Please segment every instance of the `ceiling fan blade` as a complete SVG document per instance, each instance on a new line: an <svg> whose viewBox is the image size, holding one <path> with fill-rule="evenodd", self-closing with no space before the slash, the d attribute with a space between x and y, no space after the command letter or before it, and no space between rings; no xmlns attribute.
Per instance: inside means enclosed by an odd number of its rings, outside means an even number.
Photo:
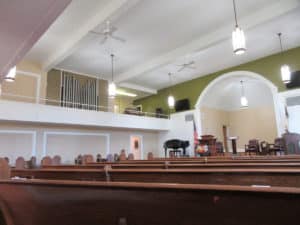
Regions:
<svg viewBox="0 0 300 225"><path fill-rule="evenodd" d="M192 61L188 63L187 62L186 66L194 65L195 63L195 61Z"/></svg>
<svg viewBox="0 0 300 225"><path fill-rule="evenodd" d="M102 45L107 41L108 37L106 36L101 40L100 45Z"/></svg>
<svg viewBox="0 0 300 225"><path fill-rule="evenodd" d="M183 66L177 71L179 72L183 71L185 68L185 66Z"/></svg>
<svg viewBox="0 0 300 225"><path fill-rule="evenodd" d="M114 32L118 30L118 28L113 26L111 26L110 29L110 33L113 34Z"/></svg>
<svg viewBox="0 0 300 225"><path fill-rule="evenodd" d="M112 38L121 42L125 43L127 41L125 39L117 36L111 35L111 39Z"/></svg>
<svg viewBox="0 0 300 225"><path fill-rule="evenodd" d="M104 33L100 32L93 31L89 31L89 33L96 35L103 35L101 36L106 35Z"/></svg>
<svg viewBox="0 0 300 225"><path fill-rule="evenodd" d="M186 66L186 68L193 69L193 70L197 68L194 66Z"/></svg>

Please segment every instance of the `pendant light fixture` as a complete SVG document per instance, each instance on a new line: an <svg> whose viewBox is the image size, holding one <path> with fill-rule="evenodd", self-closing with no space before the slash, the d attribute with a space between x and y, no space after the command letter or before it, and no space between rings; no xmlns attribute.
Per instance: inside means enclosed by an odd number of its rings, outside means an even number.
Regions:
<svg viewBox="0 0 300 225"><path fill-rule="evenodd" d="M240 97L241 108L247 108L248 106L248 101L245 95L245 93L243 81L240 81L241 85L241 99Z"/></svg>
<svg viewBox="0 0 300 225"><path fill-rule="evenodd" d="M110 97L115 97L116 95L116 86L114 82L114 54L111 54L111 71L112 79L110 85L109 83L108 93Z"/></svg>
<svg viewBox="0 0 300 225"><path fill-rule="evenodd" d="M281 76L282 80L285 84L290 83L291 79L291 74L289 66L286 64L285 64L281 66ZM278 34L280 45L282 57L283 57L283 52L282 37L282 33L278 33Z"/></svg>
<svg viewBox="0 0 300 225"><path fill-rule="evenodd" d="M14 67L10 69L8 73L5 77L4 80L10 82L14 82L15 81L16 73L16 66L14 66Z"/></svg>
<svg viewBox="0 0 300 225"><path fill-rule="evenodd" d="M168 97L168 104L169 108L174 108L175 104L175 100L174 96L171 95L171 92ZM169 74L170 83L172 87L172 80L171 75L173 74L169 73L168 76Z"/></svg>
<svg viewBox="0 0 300 225"><path fill-rule="evenodd" d="M235 28L233 32L232 33L232 39L233 49L235 54L240 55L244 53L245 53L246 49L246 43L245 36L243 30L239 27L237 19L236 5L235 0L233 0L233 4L235 20Z"/></svg>

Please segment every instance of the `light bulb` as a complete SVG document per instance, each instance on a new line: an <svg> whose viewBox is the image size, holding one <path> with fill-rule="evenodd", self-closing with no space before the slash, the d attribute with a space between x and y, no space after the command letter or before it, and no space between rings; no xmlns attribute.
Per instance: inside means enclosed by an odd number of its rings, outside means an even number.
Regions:
<svg viewBox="0 0 300 225"><path fill-rule="evenodd" d="M110 93L108 93L110 97L115 97L116 95L116 86L114 82L111 82L109 85L109 87L108 92Z"/></svg>
<svg viewBox="0 0 300 225"><path fill-rule="evenodd" d="M290 69L288 65L284 65L282 66L281 67L281 73L282 81L287 84L288 83L290 83L291 79L291 74Z"/></svg>
<svg viewBox="0 0 300 225"><path fill-rule="evenodd" d="M235 54L240 55L244 53L245 53L246 49L246 42L244 33L242 29L237 26L236 27L232 34L232 39L233 49Z"/></svg>
<svg viewBox="0 0 300 225"><path fill-rule="evenodd" d="M173 96L171 95L169 95L168 98L168 105L171 109L172 108L175 106L175 100Z"/></svg>
<svg viewBox="0 0 300 225"><path fill-rule="evenodd" d="M11 82L15 81L16 73L16 66L12 68L11 68L8 73L5 77L4 80L10 82Z"/></svg>

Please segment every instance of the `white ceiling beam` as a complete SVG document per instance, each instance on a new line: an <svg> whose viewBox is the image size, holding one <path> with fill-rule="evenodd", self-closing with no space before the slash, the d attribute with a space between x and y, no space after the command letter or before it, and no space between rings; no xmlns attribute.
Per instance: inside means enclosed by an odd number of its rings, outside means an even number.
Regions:
<svg viewBox="0 0 300 225"><path fill-rule="evenodd" d="M137 3L140 0L110 0L108 4L103 7L103 5L99 3L99 9L97 14L87 19L84 25L78 26L77 32L73 34L71 39L65 40L61 40L61 44L56 47L57 51L50 55L47 60L43 64L43 70L47 71L53 68L67 57L71 55L76 49L75 45L76 46L82 38L88 34L92 30L100 24L104 23L108 19L112 16L116 14L120 11L126 6L130 3L133 5Z"/></svg>
<svg viewBox="0 0 300 225"><path fill-rule="evenodd" d="M208 48L216 44L226 41L231 38L231 33L234 28L234 20L232 23L217 29L213 32L203 36L185 45L175 49L165 54L159 56L126 72L116 75L116 82L123 82L142 74L152 71L158 68L171 63L177 59L188 54L193 53L199 52ZM300 6L300 0L278 0L277 2L267 7L257 11L250 15L246 17L239 19L239 24L244 30L248 30L265 23L286 13Z"/></svg>
<svg viewBox="0 0 300 225"><path fill-rule="evenodd" d="M119 83L118 86L120 87L127 88L135 90L140 91L151 94L157 94L157 90L150 88L134 84L123 82L124 83Z"/></svg>

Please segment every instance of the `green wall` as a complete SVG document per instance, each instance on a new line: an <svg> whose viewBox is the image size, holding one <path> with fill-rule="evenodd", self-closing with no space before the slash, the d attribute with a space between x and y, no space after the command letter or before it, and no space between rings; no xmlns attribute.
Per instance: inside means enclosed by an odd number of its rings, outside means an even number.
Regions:
<svg viewBox="0 0 300 225"><path fill-rule="evenodd" d="M180 99L188 98L190 102L191 108L193 108L197 101L201 93L210 82L217 77L225 73L241 70L254 72L259 74L270 80L272 82L277 86L280 92L284 91L286 89L282 81L281 81L280 68L283 63L287 63L290 67L292 71L300 70L300 47L284 52L284 57L280 54L276 54L234 67L214 73L197 78L186 82L178 84L169 88L159 90L158 94L150 96L140 99L134 101L134 104L137 105L141 104L143 107L143 111L148 112L155 112L155 108L163 108L165 114L166 113L173 112L173 110L170 111L167 104L167 97L171 88L171 92L177 100Z"/></svg>

